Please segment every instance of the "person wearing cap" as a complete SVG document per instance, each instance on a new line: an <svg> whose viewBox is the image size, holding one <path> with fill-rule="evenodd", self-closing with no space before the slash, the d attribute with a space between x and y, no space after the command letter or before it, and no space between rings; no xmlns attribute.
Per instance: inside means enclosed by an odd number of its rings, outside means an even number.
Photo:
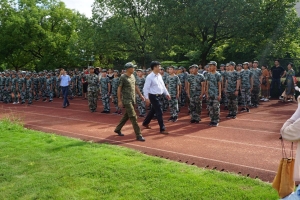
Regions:
<svg viewBox="0 0 300 200"><path fill-rule="evenodd" d="M143 90L146 101L146 103L147 107L151 102L151 109L142 124L146 129L152 129L149 125L155 113L160 127L160 133L163 134L168 134L165 127L163 120L163 113L161 109L161 105L159 99L160 99L162 95L166 95L166 99L170 100L171 98L167 89L166 88L161 75L160 72L159 74L161 65L158 61L152 61L150 65L152 70L151 74L147 76Z"/></svg>
<svg viewBox="0 0 300 200"><path fill-rule="evenodd" d="M101 97L103 106L103 111L100 113L106 113L106 114L110 113L110 107L109 100L111 88L111 85L109 77L107 77L107 71L108 70L104 69L102 71L102 76L100 80Z"/></svg>
<svg viewBox="0 0 300 200"><path fill-rule="evenodd" d="M7 104L7 103L11 102L11 80L10 73L7 71L5 75L6 75L5 79L4 90L3 102Z"/></svg>
<svg viewBox="0 0 300 200"><path fill-rule="evenodd" d="M236 65L234 62L230 62L229 65L230 68L228 69L231 70L227 72L226 83L226 89L228 100L228 108L229 114L225 117L235 119L238 111L238 97L240 86L241 79L239 73L237 73L234 69Z"/></svg>
<svg viewBox="0 0 300 200"><path fill-rule="evenodd" d="M64 100L63 101L63 108L65 108L70 105L69 101L68 100L68 95L69 85L71 80L69 74L68 76L66 72L63 68L60 72L59 78L60 80L60 84L62 91Z"/></svg>
<svg viewBox="0 0 300 200"><path fill-rule="evenodd" d="M25 102L25 79L22 75L22 73L19 73L18 76L17 85L17 89L18 95L21 101L21 104L24 104Z"/></svg>
<svg viewBox="0 0 300 200"><path fill-rule="evenodd" d="M88 87L87 78L88 74L85 73L87 72L83 72L81 76L82 88L83 96L83 100L86 100L87 98L87 91Z"/></svg>
<svg viewBox="0 0 300 200"><path fill-rule="evenodd" d="M169 75L167 78L166 83L166 87L168 90L170 94L171 98L169 101L170 112L171 116L169 120L168 121L176 122L178 119L178 114L179 110L178 106L178 102L180 91L180 87L181 83L179 78L176 74L173 66L169 67Z"/></svg>
<svg viewBox="0 0 300 200"><path fill-rule="evenodd" d="M216 71L217 67L217 62L211 60L209 64L211 72L207 75L206 82L207 82L206 87L206 92L207 100L209 107L209 116L211 121L209 125L215 127L217 127L219 123L220 119L220 99L221 101L222 79L221 74Z"/></svg>
<svg viewBox="0 0 300 200"><path fill-rule="evenodd" d="M32 95L33 85L29 74L27 73L25 77L25 97L28 97L28 105L31 105L32 103Z"/></svg>
<svg viewBox="0 0 300 200"><path fill-rule="evenodd" d="M52 102L53 100L53 91L52 86L53 88L53 83L52 78L50 73L49 72L46 76L46 99L42 100L45 102L47 101L47 96L49 96L49 102Z"/></svg>
<svg viewBox="0 0 300 200"><path fill-rule="evenodd" d="M141 141L145 141L145 140L141 133L141 130L138 124L137 119L136 113L134 107L135 101L135 97L136 93L144 100L143 96L136 85L136 81L134 75L133 76L134 69L136 66L131 62L125 64L124 68L126 69L126 73L121 76L117 93L118 95L118 101L119 107L123 107L124 106L126 111L114 131L116 133L120 136L124 136L124 134L120 131L128 120L128 118L131 122L136 136L136 140Z"/></svg>
<svg viewBox="0 0 300 200"><path fill-rule="evenodd" d="M95 67L91 66L89 68L89 74L87 75L88 91L88 105L91 113L96 112L98 99L98 89L99 80L98 76L94 73L94 68Z"/></svg>
<svg viewBox="0 0 300 200"><path fill-rule="evenodd" d="M55 90L56 98L61 98L60 94L61 96L61 89L60 82L61 80L59 78L59 72L56 72L55 80L56 78L55 84L56 82Z"/></svg>
<svg viewBox="0 0 300 200"><path fill-rule="evenodd" d="M11 82L11 93L13 104L17 104L19 103L18 99L17 90L17 81L18 77L17 79L16 74L15 71L12 75Z"/></svg>
<svg viewBox="0 0 300 200"><path fill-rule="evenodd" d="M43 102L46 98L46 78L44 72L41 72L41 76L40 74L39 79L40 90L43 100Z"/></svg>
<svg viewBox="0 0 300 200"><path fill-rule="evenodd" d="M221 97L221 101L220 103L224 105L225 105L226 99L226 93L224 89L225 89L226 74L225 65L226 64L221 64L220 66L220 70L219 74L220 72L222 79L222 90Z"/></svg>
<svg viewBox="0 0 300 200"><path fill-rule="evenodd" d="M187 74L183 72L184 67L180 66L182 67L179 67L179 72L178 77L181 83L180 88L179 87L180 93L179 98L178 100L181 107L185 106L186 100L186 91L185 84L187 76Z"/></svg>
<svg viewBox="0 0 300 200"><path fill-rule="evenodd" d="M165 95L162 95L160 99L162 107L163 112L167 111L167 110L169 106L169 102ZM164 83L166 86L166 82L167 78L169 75L166 71L165 73L165 70L162 66L160 69L160 73L162 77ZM154 115L155 117L157 116L155 115Z"/></svg>
<svg viewBox="0 0 300 200"><path fill-rule="evenodd" d="M204 96L205 90L205 81L206 81L203 75L198 73L198 66L196 63L189 67L193 70L190 76L188 77L187 82L188 82L187 87L187 95L190 101L190 105L189 107L191 118L190 123L194 123L198 124L201 120L202 104L203 94Z"/></svg>
<svg viewBox="0 0 300 200"><path fill-rule="evenodd" d="M236 70L239 76L241 76L241 72L243 71L243 65L241 64L237 64L236 66ZM239 107L242 103L241 90L241 89L242 88L239 88L238 99L238 105Z"/></svg>
<svg viewBox="0 0 300 200"><path fill-rule="evenodd" d="M121 109L118 105L118 101L117 92L119 84L120 79L119 76L119 72L118 70L114 70L114 77L111 81L111 87L112 102L115 106L116 109L115 114L117 114L121 115L122 113Z"/></svg>
<svg viewBox="0 0 300 200"><path fill-rule="evenodd" d="M140 117L144 118L146 114L146 108L144 99L140 98L140 96L138 95L136 95L136 100L137 106L139 113L139 117ZM143 76L142 69L137 69L136 85L139 89L142 94L143 89L145 82L145 78Z"/></svg>
<svg viewBox="0 0 300 200"><path fill-rule="evenodd" d="M5 81L4 72L1 73L0 71L0 102L3 102L3 97L4 87Z"/></svg>
<svg viewBox="0 0 300 200"><path fill-rule="evenodd" d="M250 112L249 106L250 107L251 105L251 93L253 86L253 79L251 70L249 70L248 65L249 64L248 62L244 62L243 65L244 70L240 72L241 80L241 96L242 100L241 105L242 107L241 112Z"/></svg>
<svg viewBox="0 0 300 200"><path fill-rule="evenodd" d="M35 100L36 101L40 100L39 99L39 80L37 76L37 72L36 74L34 71L32 79L33 85L33 97Z"/></svg>
<svg viewBox="0 0 300 200"><path fill-rule="evenodd" d="M253 69L252 67L251 71L253 75L253 88L251 92L251 99L252 107L258 107L259 103L260 90L262 81L262 73L261 69L258 68L258 61L254 61L253 64Z"/></svg>

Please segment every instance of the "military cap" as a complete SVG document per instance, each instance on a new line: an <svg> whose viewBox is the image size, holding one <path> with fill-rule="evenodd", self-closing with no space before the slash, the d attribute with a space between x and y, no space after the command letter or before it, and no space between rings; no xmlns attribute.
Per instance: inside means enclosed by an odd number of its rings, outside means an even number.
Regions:
<svg viewBox="0 0 300 200"><path fill-rule="evenodd" d="M248 65L249 63L248 62L244 62L243 65Z"/></svg>
<svg viewBox="0 0 300 200"><path fill-rule="evenodd" d="M94 69L94 66L89 66L88 69Z"/></svg>
<svg viewBox="0 0 300 200"><path fill-rule="evenodd" d="M166 71L165 70L163 67L160 67L160 70Z"/></svg>
<svg viewBox="0 0 300 200"><path fill-rule="evenodd" d="M179 70L183 70L184 68L185 67L181 66L180 65Z"/></svg>
<svg viewBox="0 0 300 200"><path fill-rule="evenodd" d="M209 65L212 65L217 66L217 62L215 61L211 61L207 64Z"/></svg>
<svg viewBox="0 0 300 200"><path fill-rule="evenodd" d="M118 73L120 72L117 70L112 71Z"/></svg>
<svg viewBox="0 0 300 200"><path fill-rule="evenodd" d="M136 69L136 71L144 71L141 69Z"/></svg>
<svg viewBox="0 0 300 200"><path fill-rule="evenodd" d="M257 61L253 61L253 63L260 63Z"/></svg>
<svg viewBox="0 0 300 200"><path fill-rule="evenodd" d="M194 64L190 66L189 69L192 68L198 68L198 65Z"/></svg>
<svg viewBox="0 0 300 200"><path fill-rule="evenodd" d="M221 64L220 67L225 67L225 64Z"/></svg>
<svg viewBox="0 0 300 200"><path fill-rule="evenodd" d="M146 69L146 72L149 72L150 70L151 69Z"/></svg>
<svg viewBox="0 0 300 200"><path fill-rule="evenodd" d="M29 73L26 73L26 77L29 76L30 76Z"/></svg>
<svg viewBox="0 0 300 200"><path fill-rule="evenodd" d="M241 64L236 65L242 67L242 64Z"/></svg>
<svg viewBox="0 0 300 200"><path fill-rule="evenodd" d="M136 64L135 66L132 62L129 62L125 64L124 67L126 69L132 68L136 68Z"/></svg>
<svg viewBox="0 0 300 200"><path fill-rule="evenodd" d="M208 69L209 67L209 65L205 65L204 68Z"/></svg>
<svg viewBox="0 0 300 200"><path fill-rule="evenodd" d="M230 63L229 61L229 65L236 66L235 62L231 61Z"/></svg>
<svg viewBox="0 0 300 200"><path fill-rule="evenodd" d="M176 66L174 66L174 70L178 70L178 67Z"/></svg>
<svg viewBox="0 0 300 200"><path fill-rule="evenodd" d="M107 72L107 69L102 69L102 72Z"/></svg>

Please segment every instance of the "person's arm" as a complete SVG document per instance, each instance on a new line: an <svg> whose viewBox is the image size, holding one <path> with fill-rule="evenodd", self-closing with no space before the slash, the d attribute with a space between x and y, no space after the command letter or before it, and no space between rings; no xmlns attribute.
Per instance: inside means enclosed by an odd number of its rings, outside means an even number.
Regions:
<svg viewBox="0 0 300 200"><path fill-rule="evenodd" d="M149 98L149 88L150 90L151 81L149 75L146 77L145 83L143 89L143 93L146 100L150 99Z"/></svg>
<svg viewBox="0 0 300 200"><path fill-rule="evenodd" d="M68 85L70 85L71 81L71 79L69 75L67 75L68 81Z"/></svg>
<svg viewBox="0 0 300 200"><path fill-rule="evenodd" d="M201 85L201 90L200 99L202 99L204 94L206 94L205 81L204 81L200 83Z"/></svg>
<svg viewBox="0 0 300 200"><path fill-rule="evenodd" d="M122 88L123 87L119 86L117 91L118 105L121 109L123 107L121 97L121 92Z"/></svg>
<svg viewBox="0 0 300 200"><path fill-rule="evenodd" d="M280 77L282 78L286 76L286 71L284 69L283 75Z"/></svg>
<svg viewBox="0 0 300 200"><path fill-rule="evenodd" d="M221 99L221 91L222 87L221 82L220 80L218 83L218 93L219 93L218 97L218 101L222 100Z"/></svg>
<svg viewBox="0 0 300 200"><path fill-rule="evenodd" d="M135 87L135 91L142 99L143 97L143 96L141 92L140 91L140 90L136 84Z"/></svg>
<svg viewBox="0 0 300 200"><path fill-rule="evenodd" d="M190 97L190 84L187 80L186 88L186 92L189 99Z"/></svg>

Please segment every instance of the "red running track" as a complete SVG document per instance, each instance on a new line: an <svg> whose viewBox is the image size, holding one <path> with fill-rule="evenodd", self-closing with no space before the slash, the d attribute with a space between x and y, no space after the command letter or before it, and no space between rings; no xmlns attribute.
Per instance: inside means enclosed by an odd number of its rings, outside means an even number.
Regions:
<svg viewBox="0 0 300 200"><path fill-rule="evenodd" d="M135 140L135 136L130 121L124 127L122 131L126 136L120 137L113 132L115 127L122 116L113 114L102 114L102 102L98 100L98 107L97 112L93 113L89 112L86 100L76 99L70 101L71 105L65 109L62 108L62 99L55 99L53 103L35 102L30 106L24 105L1 104L0 107L1 112L0 117L8 116L20 118L24 123L26 127L33 129L96 142L106 142L131 148L138 150L144 153L206 168L232 172L241 174L245 176L257 177L265 181L272 181L275 175L281 156L281 146L279 138L279 131L282 125L293 113L297 106L297 103L282 103L275 100L268 102L263 102L260 107L251 109L250 113L239 113L237 119L226 119L227 111L221 111L221 121L219 127L209 127L209 118L205 109L203 109L202 116L202 120L200 124L190 124L185 106L179 115L179 120L175 123L166 121L169 117L169 112L165 113L164 118L167 129L170 133L169 135L163 135L159 133L159 127L156 121L151 122L152 130L141 130L147 142L140 142ZM138 119L140 125L143 119Z"/></svg>

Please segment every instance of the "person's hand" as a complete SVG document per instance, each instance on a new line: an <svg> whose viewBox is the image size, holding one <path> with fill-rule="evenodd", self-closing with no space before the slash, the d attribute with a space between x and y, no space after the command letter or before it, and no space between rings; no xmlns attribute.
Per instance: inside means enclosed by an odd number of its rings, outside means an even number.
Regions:
<svg viewBox="0 0 300 200"><path fill-rule="evenodd" d="M176 99L179 99L179 95L176 95Z"/></svg>
<svg viewBox="0 0 300 200"><path fill-rule="evenodd" d="M123 108L123 105L121 101L118 102L118 107L121 108Z"/></svg>
<svg viewBox="0 0 300 200"><path fill-rule="evenodd" d="M166 97L168 100L172 100L171 99L170 95L166 95Z"/></svg>
<svg viewBox="0 0 300 200"><path fill-rule="evenodd" d="M250 92L252 92L253 88L250 88Z"/></svg>
<svg viewBox="0 0 300 200"><path fill-rule="evenodd" d="M187 94L188 99L190 99L190 94Z"/></svg>
<svg viewBox="0 0 300 200"><path fill-rule="evenodd" d="M145 97L142 95L140 95L140 98L143 100L141 101L145 101Z"/></svg>
<svg viewBox="0 0 300 200"><path fill-rule="evenodd" d="M221 95L218 96L218 101L222 100L221 99Z"/></svg>
<svg viewBox="0 0 300 200"><path fill-rule="evenodd" d="M238 96L238 91L235 91L234 95L235 93L235 96Z"/></svg>
<svg viewBox="0 0 300 200"><path fill-rule="evenodd" d="M199 98L201 99L199 100L203 100L203 94L201 94Z"/></svg>
<svg viewBox="0 0 300 200"><path fill-rule="evenodd" d="M147 106L151 105L150 104L150 100L149 99L145 99L146 105Z"/></svg>

